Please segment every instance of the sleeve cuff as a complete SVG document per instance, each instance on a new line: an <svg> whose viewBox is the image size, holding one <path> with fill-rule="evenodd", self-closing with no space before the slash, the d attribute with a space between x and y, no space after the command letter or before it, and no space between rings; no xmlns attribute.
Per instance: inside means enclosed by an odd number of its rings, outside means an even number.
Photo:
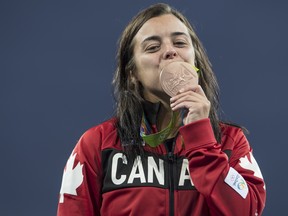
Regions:
<svg viewBox="0 0 288 216"><path fill-rule="evenodd" d="M202 146L215 144L217 142L215 138L212 126L209 118L205 118L189 124L182 126L179 130L179 131L182 136L183 137L186 148L191 149L198 148Z"/></svg>

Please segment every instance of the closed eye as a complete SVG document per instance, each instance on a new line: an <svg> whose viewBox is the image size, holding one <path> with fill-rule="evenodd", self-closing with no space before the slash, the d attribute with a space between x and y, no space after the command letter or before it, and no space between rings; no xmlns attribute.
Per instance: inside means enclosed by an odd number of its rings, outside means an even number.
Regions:
<svg viewBox="0 0 288 216"><path fill-rule="evenodd" d="M174 45L177 47L181 47L179 48L187 46L187 42L185 41L178 41L174 42Z"/></svg>
<svg viewBox="0 0 288 216"><path fill-rule="evenodd" d="M145 50L147 52L152 53L158 51L160 49L160 45L150 45L146 47Z"/></svg>

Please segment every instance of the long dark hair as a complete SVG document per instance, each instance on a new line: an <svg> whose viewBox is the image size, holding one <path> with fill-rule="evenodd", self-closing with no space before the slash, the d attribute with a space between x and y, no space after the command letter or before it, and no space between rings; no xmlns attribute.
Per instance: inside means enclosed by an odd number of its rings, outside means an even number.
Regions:
<svg viewBox="0 0 288 216"><path fill-rule="evenodd" d="M200 69L199 82L211 104L211 107L209 116L214 132L215 137L219 143L221 139L221 133L218 116L219 100L219 90L217 81L212 69L210 61L202 44L188 20L178 11L166 4L160 3L151 6L141 11L132 19L123 32L119 40L119 46L117 54L117 68L113 79L114 91L116 102L116 115L117 121L116 125L119 137L125 151L129 154L135 155L143 152L142 144L142 140L139 133L140 126L143 112L142 103L144 99L142 95L142 86L137 82L132 82L132 78L131 74L135 67L133 55L133 47L134 49L133 39L139 30L147 20L166 14L172 14L185 24L188 29L195 51L195 65Z"/></svg>

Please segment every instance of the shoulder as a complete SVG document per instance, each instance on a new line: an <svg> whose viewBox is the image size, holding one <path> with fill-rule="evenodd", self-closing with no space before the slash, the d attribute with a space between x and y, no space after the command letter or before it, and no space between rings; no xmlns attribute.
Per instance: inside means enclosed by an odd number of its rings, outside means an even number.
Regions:
<svg viewBox="0 0 288 216"><path fill-rule="evenodd" d="M228 135L232 137L234 137L240 134L244 134L245 128L242 127L242 126L235 124L228 123L224 122L221 122L220 125L221 132L222 136L224 135Z"/></svg>
<svg viewBox="0 0 288 216"><path fill-rule="evenodd" d="M92 127L86 130L81 136L78 142L78 146L82 148L83 149L92 149L96 150L96 149L101 151L102 149L108 147L106 146L110 144L117 139L116 120L117 119L113 118L106 121Z"/></svg>
<svg viewBox="0 0 288 216"><path fill-rule="evenodd" d="M221 129L222 136L222 140L221 142L224 150L230 150L233 152L232 155L232 161L234 157L240 157L247 154L247 153L251 151L251 148L249 143L244 132L245 128L244 129L241 127L237 125L226 123L221 123L220 127Z"/></svg>
<svg viewBox="0 0 288 216"><path fill-rule="evenodd" d="M104 136L116 130L115 124L116 126L116 119L114 118L112 118L110 119L92 127L88 129L83 133L82 138L90 138L96 136Z"/></svg>
<svg viewBox="0 0 288 216"><path fill-rule="evenodd" d="M222 123L220 124L222 139L222 143L227 145L229 142L229 145L233 145L235 148L235 145L239 144L243 144L247 145L248 143L245 133L248 131L245 128L235 124L226 123Z"/></svg>

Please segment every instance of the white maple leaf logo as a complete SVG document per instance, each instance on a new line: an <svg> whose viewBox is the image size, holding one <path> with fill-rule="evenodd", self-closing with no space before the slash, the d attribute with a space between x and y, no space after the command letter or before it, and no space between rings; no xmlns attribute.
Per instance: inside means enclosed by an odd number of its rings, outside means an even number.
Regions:
<svg viewBox="0 0 288 216"><path fill-rule="evenodd" d="M240 162L239 164L242 168L253 171L254 172L254 176L258 177L259 178L263 179L263 177L260 169L257 162L253 156L251 152L249 153L250 155L250 160L248 159L247 155L244 157L240 158ZM264 188L265 190L265 186L264 184ZM251 162L249 161L251 160Z"/></svg>
<svg viewBox="0 0 288 216"><path fill-rule="evenodd" d="M76 155L76 152L73 156L73 153L72 153L67 162L66 167L63 173L62 182L60 192L60 197L59 202L62 203L64 202L64 193L66 194L77 195L76 189L81 185L83 181L83 176L82 171L83 163L81 166L80 161L73 170L73 167Z"/></svg>

